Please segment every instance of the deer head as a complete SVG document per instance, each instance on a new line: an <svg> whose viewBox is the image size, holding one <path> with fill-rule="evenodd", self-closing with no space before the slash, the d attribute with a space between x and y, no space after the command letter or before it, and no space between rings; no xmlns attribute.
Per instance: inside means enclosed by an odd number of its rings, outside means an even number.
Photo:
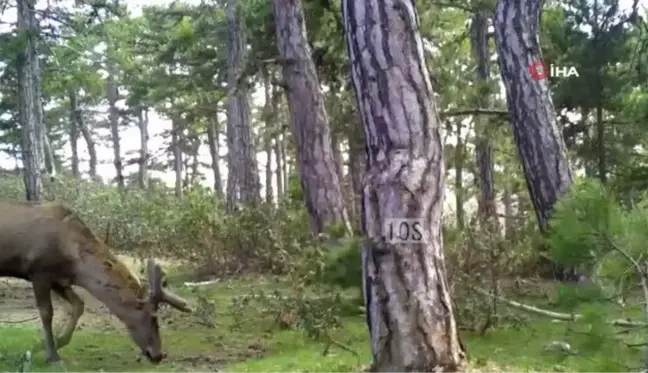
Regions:
<svg viewBox="0 0 648 373"><path fill-rule="evenodd" d="M149 259L147 263L148 293L146 297L142 299L138 299L136 307L137 311L128 318L132 321L127 323L128 330L135 343L140 347L142 356L151 362L156 364L163 360L167 355L162 351L162 346L158 321L158 310L161 303L166 303L174 308L184 312L190 313L192 311L185 300L169 291L166 287L165 274L161 267L153 259Z"/></svg>

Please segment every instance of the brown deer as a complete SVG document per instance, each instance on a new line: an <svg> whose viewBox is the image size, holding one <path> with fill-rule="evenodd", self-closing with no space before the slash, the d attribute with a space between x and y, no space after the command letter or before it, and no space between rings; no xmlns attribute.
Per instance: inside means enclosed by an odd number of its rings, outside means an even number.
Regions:
<svg viewBox="0 0 648 373"><path fill-rule="evenodd" d="M111 312L126 325L131 337L141 350L142 355L156 365L167 355L163 352L159 329L157 311L160 303L166 303L182 312L192 312L186 301L164 288L164 271L150 258L148 262L148 284L142 285L136 275L112 253L105 243L70 209L58 203L20 203L0 202L0 277L12 277L31 281L43 328L46 359L49 363L61 361L57 350L69 343L78 321L84 311L84 301L73 289L72 285L80 286L106 305ZM51 292L55 293L69 304L69 317L60 334L54 339L52 327L53 311Z"/></svg>

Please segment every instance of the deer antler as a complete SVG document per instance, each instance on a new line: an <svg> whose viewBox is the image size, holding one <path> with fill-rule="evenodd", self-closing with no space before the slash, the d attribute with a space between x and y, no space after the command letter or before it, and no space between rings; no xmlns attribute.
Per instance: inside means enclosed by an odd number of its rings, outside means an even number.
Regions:
<svg viewBox="0 0 648 373"><path fill-rule="evenodd" d="M166 282L164 279L165 274L159 264L155 263L155 259L149 258L147 264L147 270L148 274L150 298L156 307L159 303L164 302L177 309L184 312L190 313L192 310L188 305L187 301L181 297L171 292L165 288Z"/></svg>

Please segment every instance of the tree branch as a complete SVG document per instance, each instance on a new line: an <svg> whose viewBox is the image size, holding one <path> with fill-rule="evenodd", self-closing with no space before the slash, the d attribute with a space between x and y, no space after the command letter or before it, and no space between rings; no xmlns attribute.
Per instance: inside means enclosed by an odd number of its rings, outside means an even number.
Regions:
<svg viewBox="0 0 648 373"><path fill-rule="evenodd" d="M461 109L444 111L440 112L440 116L443 118L458 116L479 115L491 115L505 117L509 117L509 111L505 110L485 109L479 108L474 109Z"/></svg>
<svg viewBox="0 0 648 373"><path fill-rule="evenodd" d="M509 306L542 316L564 321L577 321L583 318L583 315L562 313L542 309L532 306L509 300L500 296L496 296L487 291L474 286L472 286L472 289L481 294L495 299ZM624 319L613 319L606 322L614 326L627 327L648 327L648 324Z"/></svg>

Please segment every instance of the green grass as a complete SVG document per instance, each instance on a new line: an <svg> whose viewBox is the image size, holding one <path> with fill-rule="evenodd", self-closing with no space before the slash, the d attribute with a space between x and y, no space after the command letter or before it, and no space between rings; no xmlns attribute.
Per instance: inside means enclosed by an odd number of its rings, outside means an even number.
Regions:
<svg viewBox="0 0 648 373"><path fill-rule="evenodd" d="M371 359L365 321L363 316L348 316L343 321L343 327L330 333L331 338L346 348L314 341L298 330L280 330L259 310L250 308L243 318L244 322L234 329L235 319L228 307L233 297L246 294L253 290L287 290L284 284L268 280L255 279L218 283L200 292L202 296L214 302L216 311L214 328L205 326L199 313L189 317L170 310L164 313L163 340L170 359L157 367L145 362L137 362L138 350L122 330L87 328L77 330L70 345L59 351L65 362L57 366L45 365L41 344L42 335L39 324L0 324L0 371L18 371L21 364L21 358L27 350L34 353L33 364L26 370L37 371L211 371L217 370L243 372L275 371L328 372L358 371L367 367ZM492 330L482 337L470 332L462 332L462 339L467 348L471 371L627 371L640 365L642 350L633 350L620 343L603 340L598 341L589 335L596 329L585 321L571 326L576 332L566 332L568 324L524 315L528 321L515 327L511 323ZM561 356L545 352L545 346L551 341L565 341L571 343L575 355ZM545 299L527 299L548 308L561 308L554 301ZM196 293L183 289L183 295L196 299ZM614 314L615 310L609 309L605 313ZM582 309L592 306L585 303Z"/></svg>

